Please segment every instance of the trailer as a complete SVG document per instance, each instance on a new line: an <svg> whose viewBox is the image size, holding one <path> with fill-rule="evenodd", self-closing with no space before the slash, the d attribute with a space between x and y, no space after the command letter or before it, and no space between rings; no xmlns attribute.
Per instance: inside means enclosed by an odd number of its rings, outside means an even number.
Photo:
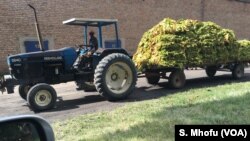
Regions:
<svg viewBox="0 0 250 141"><path fill-rule="evenodd" d="M187 66L184 68L173 67L169 68L153 68L153 67L144 71L147 82L154 85L158 84L158 83L161 78L164 79L168 79L168 81L171 87L174 88L179 89L185 86L186 81L186 77L184 71L184 69L186 69L198 67L204 69L206 74L209 78L213 78L215 75L217 71L224 71L231 72L232 74L233 79L242 79L240 78L244 77L244 67L247 66L250 61L234 61L232 62L224 63L212 65L196 66Z"/></svg>

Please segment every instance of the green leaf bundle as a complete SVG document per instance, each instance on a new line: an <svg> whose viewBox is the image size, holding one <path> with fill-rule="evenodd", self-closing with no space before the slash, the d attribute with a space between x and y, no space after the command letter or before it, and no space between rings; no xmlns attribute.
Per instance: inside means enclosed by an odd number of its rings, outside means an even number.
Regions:
<svg viewBox="0 0 250 141"><path fill-rule="evenodd" d="M216 24L212 22L199 22L201 21L186 19L188 20L175 20L168 18L166 18L156 25L144 33L139 44L136 52L133 57L133 60L138 70L153 69L169 67L174 67L183 68L187 66L192 67L209 65L213 65L221 63L226 63L237 59L239 54L238 51L239 51L235 36L233 30L225 29ZM242 51L247 49L243 48L242 47ZM250 56L242 59L250 58Z"/></svg>

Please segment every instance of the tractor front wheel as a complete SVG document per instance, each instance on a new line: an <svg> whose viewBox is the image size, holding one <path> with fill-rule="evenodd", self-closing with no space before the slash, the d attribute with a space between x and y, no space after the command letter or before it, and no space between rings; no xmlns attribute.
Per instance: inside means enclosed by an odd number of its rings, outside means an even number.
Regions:
<svg viewBox="0 0 250 141"><path fill-rule="evenodd" d="M40 111L50 109L54 107L56 103L57 95L55 89L51 86L47 84L41 83L43 84L38 84L34 86L29 90L27 98L28 103L33 110L36 111Z"/></svg>
<svg viewBox="0 0 250 141"><path fill-rule="evenodd" d="M137 75L136 70L134 64L130 58L127 55L119 53L113 53L109 55L108 55L101 60L97 66L95 71L94 78L94 83L98 92L109 100L111 101L124 99L128 97L133 91L135 87L137 79Z"/></svg>

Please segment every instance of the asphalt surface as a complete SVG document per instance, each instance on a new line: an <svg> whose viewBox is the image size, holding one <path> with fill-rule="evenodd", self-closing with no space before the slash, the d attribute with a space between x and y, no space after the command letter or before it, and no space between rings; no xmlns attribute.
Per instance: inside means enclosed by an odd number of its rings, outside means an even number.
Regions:
<svg viewBox="0 0 250 141"><path fill-rule="evenodd" d="M97 92L92 92L76 91L76 87L74 82L60 84L58 85L53 85L57 92L58 97L56 107L50 110L37 113L33 112L29 107L26 101L20 98L18 91L18 87L15 88L15 94L0 94L0 117L29 114L35 114L40 116L46 119L50 122L53 122L63 120L79 115L103 111L109 111L126 104L159 98L168 95L187 90L192 89L222 85L229 83L238 83L243 82L250 81L250 68L245 69L245 75L243 79L237 80L233 80L231 76L231 72L217 72L216 77L212 79L206 77L204 70L191 70L185 71L186 76L187 80L185 87L183 89L177 90L169 88L167 80L161 79L158 85L152 85L148 84L146 80L143 76L139 76L136 87L135 92L127 99L122 101L114 102L108 102L104 97L99 96Z"/></svg>

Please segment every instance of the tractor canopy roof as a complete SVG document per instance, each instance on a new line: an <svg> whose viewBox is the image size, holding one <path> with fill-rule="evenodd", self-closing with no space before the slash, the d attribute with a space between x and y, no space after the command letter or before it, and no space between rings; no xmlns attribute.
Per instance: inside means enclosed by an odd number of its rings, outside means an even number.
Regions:
<svg viewBox="0 0 250 141"><path fill-rule="evenodd" d="M107 26L109 25L114 26L115 34L115 48L120 48L119 45L118 40L119 42L118 29L118 20L116 19L100 19L78 18L71 18L71 19L64 21L63 22L64 25L72 25L83 26L84 38L84 44L87 44L87 37L88 27L96 27L98 30L98 46L102 48L103 47L102 38L102 28L103 26Z"/></svg>
<svg viewBox="0 0 250 141"><path fill-rule="evenodd" d="M96 27L101 26L105 26L113 24L115 24L119 21L116 19L96 19L80 18L71 18L71 19L64 21L63 20L63 24L68 25L72 25L87 26L91 26Z"/></svg>

